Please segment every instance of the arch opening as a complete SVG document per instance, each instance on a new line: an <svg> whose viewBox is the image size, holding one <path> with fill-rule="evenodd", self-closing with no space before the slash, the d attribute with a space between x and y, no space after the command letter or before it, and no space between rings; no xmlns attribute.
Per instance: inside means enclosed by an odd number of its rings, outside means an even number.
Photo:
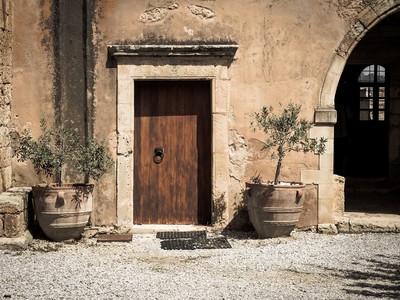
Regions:
<svg viewBox="0 0 400 300"><path fill-rule="evenodd" d="M400 213L400 205L397 200L400 190L400 11L385 18L369 31L365 35L355 47L346 62L337 87L334 100L337 117L334 132L334 173L346 177L345 194L345 211L350 211L376 213Z"/></svg>

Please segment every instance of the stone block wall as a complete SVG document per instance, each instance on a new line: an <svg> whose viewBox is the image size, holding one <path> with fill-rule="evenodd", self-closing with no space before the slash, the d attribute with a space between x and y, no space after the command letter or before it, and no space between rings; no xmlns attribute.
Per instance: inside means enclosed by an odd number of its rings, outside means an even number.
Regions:
<svg viewBox="0 0 400 300"><path fill-rule="evenodd" d="M14 188L0 194L0 238L4 237L9 238L17 237L22 236L27 229L28 219L28 201L29 189L25 188Z"/></svg>
<svg viewBox="0 0 400 300"><path fill-rule="evenodd" d="M301 228L305 229L310 228L318 224L318 219L317 210L314 208L317 206L318 198L318 186L313 184L307 184L304 196L304 202L302 211L300 215L299 220L296 225L297 228Z"/></svg>
<svg viewBox="0 0 400 300"><path fill-rule="evenodd" d="M1 0L0 3L0 193L11 187L11 179L12 175L11 166L11 149L9 145L9 131L11 116L12 81L12 0ZM0 229L5 220L0 219Z"/></svg>

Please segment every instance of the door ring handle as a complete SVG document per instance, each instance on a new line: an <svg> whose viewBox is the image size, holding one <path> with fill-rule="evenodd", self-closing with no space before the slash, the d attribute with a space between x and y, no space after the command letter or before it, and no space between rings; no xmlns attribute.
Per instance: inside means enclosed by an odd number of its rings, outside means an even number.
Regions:
<svg viewBox="0 0 400 300"><path fill-rule="evenodd" d="M154 154L153 161L157 164L161 163L162 159L163 161L164 155L164 148L162 147L156 147L154 150Z"/></svg>

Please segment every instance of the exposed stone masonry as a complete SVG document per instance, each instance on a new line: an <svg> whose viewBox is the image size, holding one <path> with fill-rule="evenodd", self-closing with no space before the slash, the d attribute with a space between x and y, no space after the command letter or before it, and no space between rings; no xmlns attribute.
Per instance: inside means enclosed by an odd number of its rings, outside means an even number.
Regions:
<svg viewBox="0 0 400 300"><path fill-rule="evenodd" d="M139 21L143 23L151 23L160 21L166 18L168 11L175 10L179 8L179 3L174 3L166 7L154 7L143 12L139 17ZM196 5L190 5L186 7L190 12L192 14L203 19L211 19L215 17L214 13L211 9L204 7Z"/></svg>
<svg viewBox="0 0 400 300"><path fill-rule="evenodd" d="M342 2L345 2L349 5L340 6L343 10L348 12L353 10L353 13L348 13L348 17L345 19L350 19L353 24L351 28L347 34L342 41L337 50L337 54L346 59L351 52L351 51L366 32L382 15L391 13L389 11L395 10L399 3L395 4L390 1L384 1L362 0L352 1L342 0ZM339 13L339 15L344 15L344 13ZM358 14L354 14L355 11Z"/></svg>
<svg viewBox="0 0 400 300"><path fill-rule="evenodd" d="M215 16L214 12L207 8L196 5L191 5L187 7L191 13L204 19L210 19L215 17Z"/></svg>
<svg viewBox="0 0 400 300"><path fill-rule="evenodd" d="M0 3L0 193L11 187L11 149L9 145L9 129L11 117L12 77L12 6L11 0L2 0ZM1 229L2 221L0 218L0 231Z"/></svg>
<svg viewBox="0 0 400 300"><path fill-rule="evenodd" d="M27 228L28 220L27 221L28 213L27 215L28 199L29 189L23 188L14 188L0 194L0 238L4 237L9 238L17 237L22 235Z"/></svg>
<svg viewBox="0 0 400 300"><path fill-rule="evenodd" d="M155 7L151 9L147 10L140 15L139 21L145 23L150 23L159 21L165 18L167 14L168 10L174 10L179 8L179 4L175 3L173 4L172 4L167 7Z"/></svg>

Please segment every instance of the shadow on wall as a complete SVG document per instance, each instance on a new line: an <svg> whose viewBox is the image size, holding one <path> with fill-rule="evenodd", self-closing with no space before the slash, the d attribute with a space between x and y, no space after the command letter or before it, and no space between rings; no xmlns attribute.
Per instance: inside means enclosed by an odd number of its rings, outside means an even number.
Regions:
<svg viewBox="0 0 400 300"><path fill-rule="evenodd" d="M317 213L317 209L318 195L317 186L309 183L306 187L305 198L301 214L298 222L296 226L297 228L308 229L313 227L317 225L318 221ZM250 220L247 207L246 190L243 190L241 194L241 201L235 206L234 211L234 215L232 219L226 227L224 231L231 231L254 232L255 230ZM214 207L214 212L216 211Z"/></svg>
<svg viewBox="0 0 400 300"><path fill-rule="evenodd" d="M255 230L252 224L251 224L247 208L246 190L243 190L240 195L241 195L241 198L239 202L235 204L233 217L232 219L225 228L223 232L233 231L250 232L254 232Z"/></svg>
<svg viewBox="0 0 400 300"><path fill-rule="evenodd" d="M7 179L8 179L6 175L5 174L4 170L0 169L1 181L2 184L0 192L5 191L6 191L8 187L7 186L7 181L8 183Z"/></svg>

